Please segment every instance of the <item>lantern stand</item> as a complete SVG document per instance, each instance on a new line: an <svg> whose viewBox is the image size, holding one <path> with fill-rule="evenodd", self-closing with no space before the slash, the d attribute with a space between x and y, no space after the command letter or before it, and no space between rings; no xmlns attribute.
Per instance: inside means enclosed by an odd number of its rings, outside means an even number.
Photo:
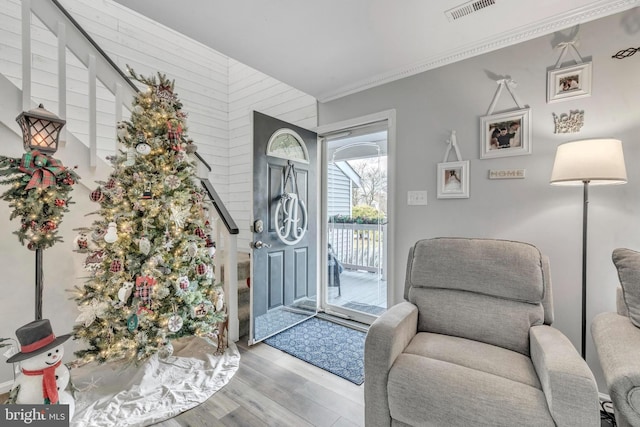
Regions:
<svg viewBox="0 0 640 427"><path fill-rule="evenodd" d="M15 119L20 126L23 134L23 146L26 151L37 150L47 155L53 155L58 149L60 131L67 122L45 109L41 103L38 108L23 112ZM42 319L43 286L43 249L38 247L34 250L36 254L35 261L35 319L38 320Z"/></svg>

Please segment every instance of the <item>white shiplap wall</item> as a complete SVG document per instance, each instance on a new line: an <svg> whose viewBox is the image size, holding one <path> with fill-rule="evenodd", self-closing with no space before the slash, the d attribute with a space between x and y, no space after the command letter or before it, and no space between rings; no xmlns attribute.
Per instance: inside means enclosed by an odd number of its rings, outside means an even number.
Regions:
<svg viewBox="0 0 640 427"><path fill-rule="evenodd" d="M213 169L210 178L220 195L225 199L228 193L228 140L227 57L187 37L157 23L112 1L99 1L64 0L60 2L121 69L126 70L127 64L141 75L152 75L159 71L175 81L175 91L184 104L183 110L188 113L188 134L198 146L198 151Z"/></svg>
<svg viewBox="0 0 640 427"><path fill-rule="evenodd" d="M249 230L252 202L252 143L251 115L254 110L308 129L315 128L317 124L317 110L315 98L289 86L237 61L229 59L229 199L228 208L240 228L238 247L240 251L248 251L251 235Z"/></svg>

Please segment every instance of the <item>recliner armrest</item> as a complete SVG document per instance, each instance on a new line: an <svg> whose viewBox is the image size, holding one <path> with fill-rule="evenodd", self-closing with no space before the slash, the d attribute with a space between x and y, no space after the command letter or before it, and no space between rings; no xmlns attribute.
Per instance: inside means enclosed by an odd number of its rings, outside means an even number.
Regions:
<svg viewBox="0 0 640 427"><path fill-rule="evenodd" d="M403 351L417 332L418 311L416 306L406 301L393 306L377 319L370 327L366 337L364 354L365 376L364 390L365 398L365 423L366 427L383 426L389 426L391 421L387 391L387 384L389 371L395 360Z"/></svg>
<svg viewBox="0 0 640 427"><path fill-rule="evenodd" d="M557 426L600 426L599 403L598 389L594 377L587 364L581 357L567 337L558 330L546 325L541 325L530 328L530 351L533 364L540 381L551 414Z"/></svg>
<svg viewBox="0 0 640 427"><path fill-rule="evenodd" d="M633 325L629 318L612 312L598 314L590 325L595 345L605 379L614 408L615 415L619 426L632 425L640 425L640 357L640 329Z"/></svg>

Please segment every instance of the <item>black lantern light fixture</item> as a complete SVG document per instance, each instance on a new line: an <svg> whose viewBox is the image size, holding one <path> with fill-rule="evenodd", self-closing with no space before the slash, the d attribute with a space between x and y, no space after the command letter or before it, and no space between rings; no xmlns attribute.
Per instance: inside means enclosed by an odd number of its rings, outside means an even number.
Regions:
<svg viewBox="0 0 640 427"><path fill-rule="evenodd" d="M39 107L22 113L16 117L16 121L20 125L23 135L23 145L26 152L37 150L48 156L54 154L58 148L59 138L60 132L66 122L53 113L47 110L40 103ZM36 248L35 267L35 316L36 320L42 319L43 287L43 248Z"/></svg>
<svg viewBox="0 0 640 427"><path fill-rule="evenodd" d="M22 130L23 136L23 143L25 151L37 150L43 153L51 155L57 151L60 133L66 121L47 110L40 103L39 107L20 114L16 119Z"/></svg>

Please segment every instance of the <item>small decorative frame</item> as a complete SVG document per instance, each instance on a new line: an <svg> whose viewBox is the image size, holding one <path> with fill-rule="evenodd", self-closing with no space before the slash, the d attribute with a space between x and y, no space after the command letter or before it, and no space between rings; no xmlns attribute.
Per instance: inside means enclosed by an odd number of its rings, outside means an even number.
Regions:
<svg viewBox="0 0 640 427"><path fill-rule="evenodd" d="M531 112L530 107L501 113L480 117L481 139L481 159L504 157L523 155L527 155L532 153L531 132Z"/></svg>
<svg viewBox="0 0 640 427"><path fill-rule="evenodd" d="M437 199L458 198L469 198L469 161L459 161L453 162L438 163L437 168Z"/></svg>
<svg viewBox="0 0 640 427"><path fill-rule="evenodd" d="M592 62L586 62L562 68L552 69L548 71L547 86L547 102L552 103L579 98L591 96L591 88Z"/></svg>

